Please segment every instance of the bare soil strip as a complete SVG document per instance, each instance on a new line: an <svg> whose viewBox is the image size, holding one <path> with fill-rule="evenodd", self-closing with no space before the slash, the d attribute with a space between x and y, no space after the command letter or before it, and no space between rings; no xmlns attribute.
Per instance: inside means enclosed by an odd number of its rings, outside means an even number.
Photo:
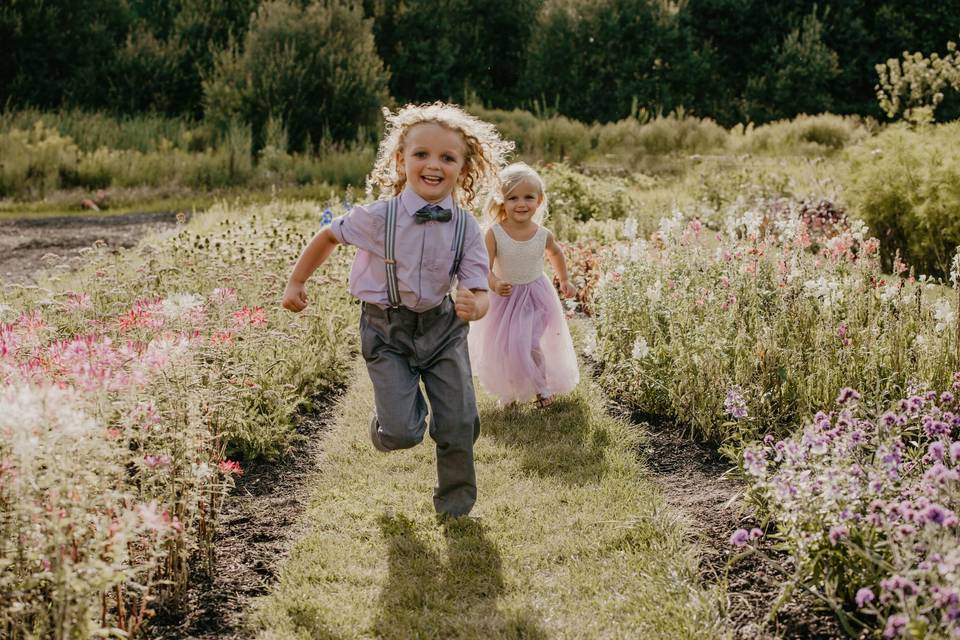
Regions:
<svg viewBox="0 0 960 640"><path fill-rule="evenodd" d="M39 270L61 265L68 269L81 266L83 261L82 250L100 242L113 249L131 248L149 233L165 227L173 226L177 220L175 211L155 213L134 213L111 215L44 217L8 220L0 220L0 283L30 284L36 282L35 277Z"/></svg>

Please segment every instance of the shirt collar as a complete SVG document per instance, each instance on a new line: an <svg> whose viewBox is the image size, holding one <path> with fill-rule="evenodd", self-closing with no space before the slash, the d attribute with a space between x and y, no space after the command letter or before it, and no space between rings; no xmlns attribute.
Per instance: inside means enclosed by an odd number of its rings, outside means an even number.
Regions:
<svg viewBox="0 0 960 640"><path fill-rule="evenodd" d="M445 209L453 210L453 201L452 194L449 194L439 202L435 203L430 203L424 199L413 190L408 183L401 194L401 201L408 214L412 216L423 207L432 204L436 204Z"/></svg>

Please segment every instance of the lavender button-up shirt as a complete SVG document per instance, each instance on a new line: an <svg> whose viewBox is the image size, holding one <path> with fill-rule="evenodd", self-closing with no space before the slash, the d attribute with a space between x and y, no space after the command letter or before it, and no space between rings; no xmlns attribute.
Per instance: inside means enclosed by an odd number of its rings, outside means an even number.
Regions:
<svg viewBox="0 0 960 640"><path fill-rule="evenodd" d="M444 208L453 209L453 201L450 195L438 203L428 203L408 186L401 194L396 223L395 251L398 286L402 305L419 313L439 305L449 291L451 283L449 273L453 265L456 223L432 221L418 224L413 214L427 204L438 204ZM385 307L389 306L386 280L384 234L387 200L379 200L369 204L356 206L348 213L332 221L330 229L339 242L356 246L358 250L353 263L350 278L350 293L363 301ZM473 216L468 215L464 241L463 257L457 274L460 287L471 289L488 289L489 258L479 225Z"/></svg>

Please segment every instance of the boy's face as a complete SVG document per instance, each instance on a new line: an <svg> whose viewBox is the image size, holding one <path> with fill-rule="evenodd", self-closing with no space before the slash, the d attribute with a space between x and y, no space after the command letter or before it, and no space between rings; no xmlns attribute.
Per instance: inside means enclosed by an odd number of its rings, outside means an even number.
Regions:
<svg viewBox="0 0 960 640"><path fill-rule="evenodd" d="M396 160L408 183L415 192L425 200L432 203L441 200L451 193L464 169L466 147L460 134L435 123L422 123L413 126L407 132L403 142L403 150L397 152Z"/></svg>
<svg viewBox="0 0 960 640"><path fill-rule="evenodd" d="M507 219L516 224L524 224L530 220L536 212L542 202L543 198L539 185L529 180L524 180L518 184L504 196L504 207Z"/></svg>

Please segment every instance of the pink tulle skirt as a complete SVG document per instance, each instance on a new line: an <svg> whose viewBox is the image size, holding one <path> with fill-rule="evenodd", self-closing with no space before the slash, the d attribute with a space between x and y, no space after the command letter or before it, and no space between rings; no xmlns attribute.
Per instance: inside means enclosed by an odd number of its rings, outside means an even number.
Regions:
<svg viewBox="0 0 960 640"><path fill-rule="evenodd" d="M545 397L568 392L575 388L579 380L578 363L560 299L545 274L528 284L513 285L511 293L507 298L490 291L490 309L484 318L471 324L469 335L469 350L473 371L484 389L499 399L501 403L533 401L538 394Z"/></svg>

